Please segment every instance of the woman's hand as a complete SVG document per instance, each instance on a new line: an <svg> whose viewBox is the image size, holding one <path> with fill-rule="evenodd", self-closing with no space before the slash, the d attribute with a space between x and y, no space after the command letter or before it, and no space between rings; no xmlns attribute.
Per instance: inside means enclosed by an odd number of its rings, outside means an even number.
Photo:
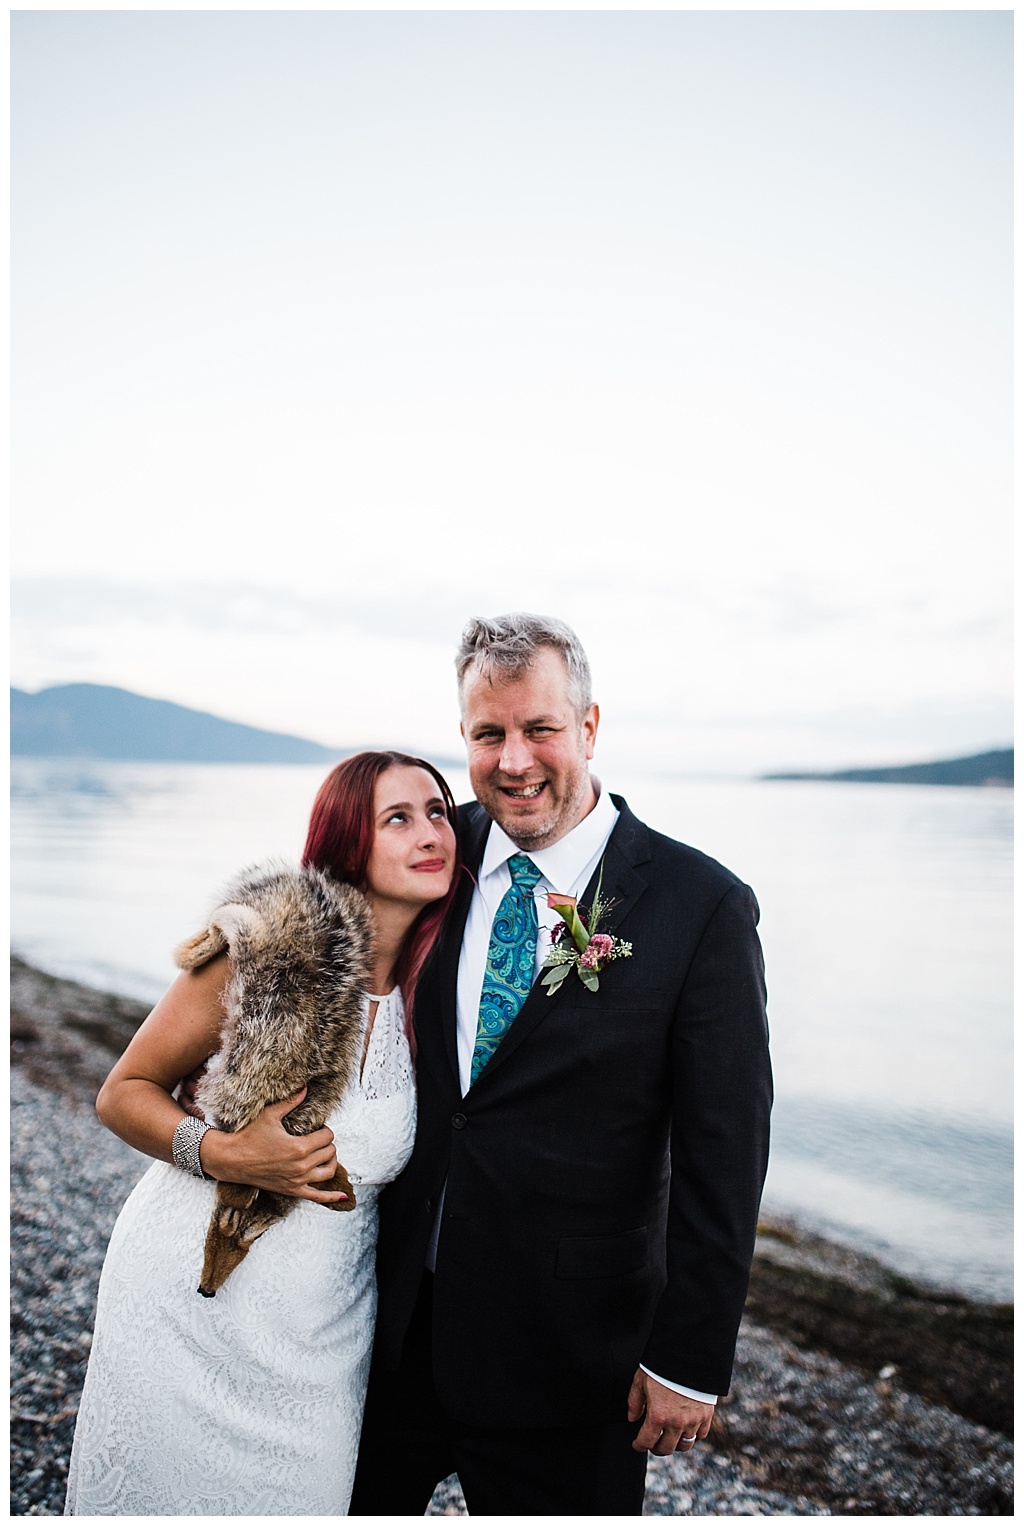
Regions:
<svg viewBox="0 0 1024 1526"><path fill-rule="evenodd" d="M288 1134L281 1120L303 1101L307 1091L305 1086L292 1096L266 1107L250 1124L234 1133L210 1130L202 1138L200 1150L201 1163L205 1172L218 1180L255 1186L278 1193L321 1203L337 1203L347 1200L347 1193L324 1190L321 1184L333 1179L338 1164L332 1131L326 1126L311 1134L299 1136Z"/></svg>
<svg viewBox="0 0 1024 1526"><path fill-rule="evenodd" d="M175 1092L176 1099L180 1107L188 1114L202 1121L206 1121L205 1113L196 1100L198 1085L207 1072L208 1061L204 1061L183 1078Z"/></svg>

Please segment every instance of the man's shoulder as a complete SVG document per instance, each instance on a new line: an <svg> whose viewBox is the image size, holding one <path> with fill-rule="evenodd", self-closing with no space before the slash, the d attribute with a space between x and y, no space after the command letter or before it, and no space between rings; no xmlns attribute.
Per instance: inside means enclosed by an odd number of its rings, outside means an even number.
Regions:
<svg viewBox="0 0 1024 1526"><path fill-rule="evenodd" d="M656 876L668 876L675 882L688 884L706 895L722 896L731 889L745 884L741 877L713 857L690 844L678 840L649 826L634 815L622 797L612 796L621 814L612 841L618 836L625 846L635 852L640 847Z"/></svg>
<svg viewBox="0 0 1024 1526"><path fill-rule="evenodd" d="M688 871L707 881L720 884L723 889L743 883L739 876L715 858L691 845L649 828L652 845L652 857L655 853L666 861L685 866Z"/></svg>
<svg viewBox="0 0 1024 1526"><path fill-rule="evenodd" d="M489 827L491 818L486 813L477 800L457 804L457 818L459 835L461 839L477 834Z"/></svg>
<svg viewBox="0 0 1024 1526"><path fill-rule="evenodd" d="M469 863L471 868L475 868L482 855L491 823L491 819L476 800L457 805L458 835L460 850L463 861Z"/></svg>
<svg viewBox="0 0 1024 1526"><path fill-rule="evenodd" d="M608 845L614 845L635 865L648 861L658 875L666 874L678 883L686 883L706 894L724 895L731 888L745 884L741 878L714 858L693 846L657 831L635 816L622 796L612 793L612 798L620 814ZM492 820L477 800L458 805L458 826L463 855L481 849Z"/></svg>

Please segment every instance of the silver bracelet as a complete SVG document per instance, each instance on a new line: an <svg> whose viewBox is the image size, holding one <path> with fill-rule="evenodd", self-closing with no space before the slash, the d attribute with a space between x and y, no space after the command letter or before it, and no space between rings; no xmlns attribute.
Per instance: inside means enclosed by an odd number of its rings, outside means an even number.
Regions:
<svg viewBox="0 0 1024 1526"><path fill-rule="evenodd" d="M176 1128L172 1142L172 1152L175 1165L180 1169L205 1180L211 1180L203 1170L200 1159L200 1144L204 1135L213 1125L187 1114Z"/></svg>

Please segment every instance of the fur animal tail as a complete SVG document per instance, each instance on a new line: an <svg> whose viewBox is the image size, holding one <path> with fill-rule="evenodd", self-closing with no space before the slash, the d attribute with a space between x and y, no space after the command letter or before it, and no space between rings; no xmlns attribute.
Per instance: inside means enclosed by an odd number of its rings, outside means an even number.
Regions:
<svg viewBox="0 0 1024 1526"><path fill-rule="evenodd" d="M213 1297L231 1273L244 1259L255 1240L281 1216L276 1203L262 1206L256 1200L261 1196L258 1188L239 1184L219 1183L206 1239L204 1261L198 1291L203 1297Z"/></svg>
<svg viewBox="0 0 1024 1526"><path fill-rule="evenodd" d="M240 1184L219 1183L206 1239L204 1261L198 1291L203 1297L213 1297L234 1269L245 1259L252 1244L274 1223L279 1221L299 1200L262 1192L257 1188ZM321 1205L334 1210L347 1211L356 1207L356 1193L344 1167L339 1163L331 1181L322 1185L322 1190L345 1192L346 1199Z"/></svg>
<svg viewBox="0 0 1024 1526"><path fill-rule="evenodd" d="M347 1211L356 1207L357 1200L355 1190L343 1165L339 1161L333 1178L329 1182L318 1184L323 1191L341 1191L347 1195L344 1200L323 1204L322 1206L339 1211Z"/></svg>

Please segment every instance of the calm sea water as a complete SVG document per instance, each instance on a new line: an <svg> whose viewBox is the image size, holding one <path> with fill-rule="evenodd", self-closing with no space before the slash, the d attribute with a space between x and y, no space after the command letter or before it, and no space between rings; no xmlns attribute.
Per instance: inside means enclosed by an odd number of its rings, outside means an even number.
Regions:
<svg viewBox="0 0 1024 1526"><path fill-rule="evenodd" d="M608 776L607 782L650 824L719 858L754 886L761 904L777 1094L772 1162L764 1204L882 1255L908 1272L985 1297L1011 1297L1011 873L1012 791L793 782L767 783ZM12 939L15 950L44 968L123 993L154 1000L174 975L170 949L196 929L218 886L241 865L274 856L295 859L322 770L317 767L126 764L14 759L12 819ZM452 776L457 798L470 797L466 775Z"/></svg>

